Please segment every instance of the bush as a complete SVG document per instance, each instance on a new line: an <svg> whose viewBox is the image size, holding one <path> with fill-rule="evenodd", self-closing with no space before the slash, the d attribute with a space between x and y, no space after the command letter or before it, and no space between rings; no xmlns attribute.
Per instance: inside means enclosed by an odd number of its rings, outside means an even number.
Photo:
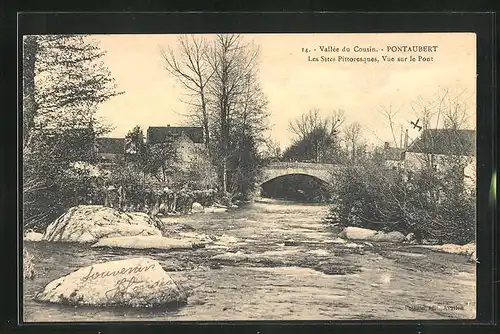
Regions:
<svg viewBox="0 0 500 334"><path fill-rule="evenodd" d="M414 172L407 172L386 167L382 162L374 158L360 165L349 166L334 175L334 194L337 200L330 208L328 222L342 226L356 226L378 230L387 229L399 231L405 234L413 231L418 239L434 239L440 242L467 243L475 239L475 199L473 194L467 192L459 174L450 171L452 166L448 166L439 171L433 169L423 168Z"/></svg>
<svg viewBox="0 0 500 334"><path fill-rule="evenodd" d="M103 180L88 168L89 164L81 162L93 160L92 146L93 140L93 131L86 129L73 129L73 131L40 131L33 135L35 139L30 145L23 148L23 220L24 226L37 231L43 231L45 227L70 207L79 204L93 201Z"/></svg>
<svg viewBox="0 0 500 334"><path fill-rule="evenodd" d="M23 278L26 279L33 279L35 276L34 263L33 265L34 256L25 249L23 249Z"/></svg>
<svg viewBox="0 0 500 334"><path fill-rule="evenodd" d="M44 231L48 224L49 224L69 208L81 204L86 204L97 203L101 201L103 196L102 192L104 181L102 176L94 175L88 168L82 168L60 165L46 172L37 168L31 173L25 173L23 180L23 204L24 227L32 228L37 231ZM37 187L29 187L29 184L37 184Z"/></svg>

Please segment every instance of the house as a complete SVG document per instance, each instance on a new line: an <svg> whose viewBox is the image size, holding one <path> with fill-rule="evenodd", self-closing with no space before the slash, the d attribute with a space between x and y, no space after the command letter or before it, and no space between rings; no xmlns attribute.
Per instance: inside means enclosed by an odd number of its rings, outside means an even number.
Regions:
<svg viewBox="0 0 500 334"><path fill-rule="evenodd" d="M185 170L193 160L199 157L200 153L204 151L205 147L204 145L203 130L201 127L176 127L168 125L164 127L149 127L147 131L147 142L151 145L168 142L173 142L176 148L178 156L177 157L177 165L180 169Z"/></svg>
<svg viewBox="0 0 500 334"><path fill-rule="evenodd" d="M408 170L417 169L427 166L439 171L452 160L464 164L464 168L462 172L464 176L464 180L468 186L474 187L476 182L476 133L474 130L454 129L425 129L422 133L406 150L404 154L404 168Z"/></svg>
<svg viewBox="0 0 500 334"><path fill-rule="evenodd" d="M395 147L391 147L389 142L385 142L384 145L383 153L385 161L386 166L391 168L394 169L401 169L404 167L405 153L405 149L403 148Z"/></svg>
<svg viewBox="0 0 500 334"><path fill-rule="evenodd" d="M97 157L101 162L110 163L115 163L124 161L125 153L125 138L103 138L96 138L95 140L94 151Z"/></svg>

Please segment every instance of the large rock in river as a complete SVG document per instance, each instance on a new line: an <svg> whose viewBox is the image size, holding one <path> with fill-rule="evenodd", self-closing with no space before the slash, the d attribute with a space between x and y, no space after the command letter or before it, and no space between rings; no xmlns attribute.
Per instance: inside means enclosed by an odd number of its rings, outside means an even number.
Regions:
<svg viewBox="0 0 500 334"><path fill-rule="evenodd" d="M157 261L146 258L134 258L125 260L112 261L85 267L49 283L44 290L36 295L35 300L43 302L48 302L73 305L149 307L172 304L183 304L187 302L187 295L169 275L163 269Z"/></svg>
<svg viewBox="0 0 500 334"><path fill-rule="evenodd" d="M346 227L340 234L339 236L346 239L357 240L369 240L378 233L378 231L367 229L356 227Z"/></svg>
<svg viewBox="0 0 500 334"><path fill-rule="evenodd" d="M161 232L156 226L158 221L144 213L137 213L121 212L112 208L96 205L82 205L71 208L48 226L42 240L51 241L82 242L95 242L102 238L109 237L147 235L157 235L161 236Z"/></svg>
<svg viewBox="0 0 500 334"><path fill-rule="evenodd" d="M401 242L405 239L405 235L400 232L396 231L386 233L380 232L376 234L372 237L370 239L371 241L384 242L400 243Z"/></svg>
<svg viewBox="0 0 500 334"><path fill-rule="evenodd" d="M170 238L159 236L125 236L121 237L103 238L91 246L94 247L106 247L113 248L136 249L164 249L169 250L192 249L203 247L205 244L194 242L189 239L185 240L181 239Z"/></svg>
<svg viewBox="0 0 500 334"><path fill-rule="evenodd" d="M340 233L340 237L352 240L359 240L379 242L391 242L398 243L403 241L406 237L401 233L396 231L387 233L385 233L378 231L367 229L355 227L347 227Z"/></svg>

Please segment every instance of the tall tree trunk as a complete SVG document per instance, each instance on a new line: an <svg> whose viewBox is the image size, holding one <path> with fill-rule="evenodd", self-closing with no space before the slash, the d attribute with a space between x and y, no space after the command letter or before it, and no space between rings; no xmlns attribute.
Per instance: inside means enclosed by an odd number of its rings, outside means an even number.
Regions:
<svg viewBox="0 0 500 334"><path fill-rule="evenodd" d="M205 147L207 150L209 153L210 143L209 122L208 118L208 114L206 108L206 101L204 96L204 92L202 89L201 94L202 115L203 118L202 123L204 131L205 141Z"/></svg>
<svg viewBox="0 0 500 334"><path fill-rule="evenodd" d="M24 38L23 49L23 147L27 147L29 144L30 133L34 126L34 121L38 107L35 96L36 89L35 84L35 74L36 56L39 48L37 38L36 36L28 36Z"/></svg>
<svg viewBox="0 0 500 334"><path fill-rule="evenodd" d="M227 191L227 160L224 156L223 163L223 176L222 174L223 182L223 189L224 195Z"/></svg>

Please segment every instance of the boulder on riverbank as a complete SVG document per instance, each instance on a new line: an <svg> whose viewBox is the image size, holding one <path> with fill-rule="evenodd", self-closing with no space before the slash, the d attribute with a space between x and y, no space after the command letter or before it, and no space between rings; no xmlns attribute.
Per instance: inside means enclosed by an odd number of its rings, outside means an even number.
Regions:
<svg viewBox="0 0 500 334"><path fill-rule="evenodd" d="M192 205L191 212L194 213L202 213L204 212L204 208L200 203L194 202Z"/></svg>
<svg viewBox="0 0 500 334"><path fill-rule="evenodd" d="M106 247L113 248L136 249L157 249L170 250L193 249L204 247L204 243L198 243L188 239L187 240L170 238L159 236L124 236L120 237L103 238L91 246L94 247Z"/></svg>
<svg viewBox="0 0 500 334"><path fill-rule="evenodd" d="M378 242L386 242L399 243L403 241L405 237L402 233L395 231L386 233L379 231L372 230L363 228L353 227L346 227L339 235L340 237L351 240L358 240Z"/></svg>
<svg viewBox="0 0 500 334"><path fill-rule="evenodd" d="M36 295L35 300L42 302L47 302L71 305L111 306L149 307L172 304L185 304L187 300L187 294L179 286L163 269L157 261L146 258L135 258L124 260L112 261L85 267L49 283L44 290Z"/></svg>
<svg viewBox="0 0 500 334"><path fill-rule="evenodd" d="M31 230L28 230L24 235L23 241L37 242L40 241L43 239L43 234L41 233L35 232Z"/></svg>
<svg viewBox="0 0 500 334"><path fill-rule="evenodd" d="M161 232L157 227L160 222L144 213L139 213L121 212L115 209L98 205L81 205L71 208L48 226L42 240L51 241L76 242L84 243L87 242L95 242L103 238L110 237L146 235L153 235L162 236Z"/></svg>

